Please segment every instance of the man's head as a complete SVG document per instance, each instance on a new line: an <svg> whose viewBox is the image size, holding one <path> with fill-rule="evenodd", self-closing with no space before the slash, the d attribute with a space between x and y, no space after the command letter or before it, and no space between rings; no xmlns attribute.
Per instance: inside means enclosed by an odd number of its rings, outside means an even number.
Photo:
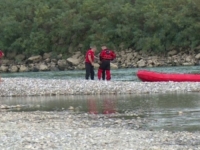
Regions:
<svg viewBox="0 0 200 150"><path fill-rule="evenodd" d="M103 50L108 48L104 45L102 45L101 48Z"/></svg>
<svg viewBox="0 0 200 150"><path fill-rule="evenodd" d="M92 51L93 50L95 52L97 48L95 47L97 46L92 46L90 47Z"/></svg>

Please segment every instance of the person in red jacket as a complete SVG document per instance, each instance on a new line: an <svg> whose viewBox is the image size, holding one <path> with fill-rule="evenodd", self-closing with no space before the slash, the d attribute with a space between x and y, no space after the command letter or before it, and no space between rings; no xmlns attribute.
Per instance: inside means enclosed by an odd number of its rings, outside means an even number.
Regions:
<svg viewBox="0 0 200 150"><path fill-rule="evenodd" d="M2 50L0 50L0 60L4 55L4 54ZM0 82L4 81L2 80L0 76ZM0 63L1 65L1 61Z"/></svg>
<svg viewBox="0 0 200 150"><path fill-rule="evenodd" d="M105 46L102 46L101 48L102 50L99 57L100 57L100 61L101 61L98 71L98 79L101 80L102 76L102 72L105 71L106 79L107 80L111 80L110 66L110 62L116 58L116 53L115 55L114 51L110 50Z"/></svg>
<svg viewBox="0 0 200 150"><path fill-rule="evenodd" d="M94 54L96 50L96 46L92 46L86 53L85 60L85 65L86 73L85 77L87 81L88 80L90 76L91 80L94 80L94 61L95 55Z"/></svg>

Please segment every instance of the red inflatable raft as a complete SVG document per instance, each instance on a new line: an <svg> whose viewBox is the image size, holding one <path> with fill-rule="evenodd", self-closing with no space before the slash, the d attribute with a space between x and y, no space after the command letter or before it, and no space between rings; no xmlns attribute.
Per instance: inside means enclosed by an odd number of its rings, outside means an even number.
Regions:
<svg viewBox="0 0 200 150"><path fill-rule="evenodd" d="M151 71L143 70L139 70L137 73L138 78L143 81L150 82L166 82L170 81L179 82L200 82L200 74L189 74L173 73L162 73Z"/></svg>

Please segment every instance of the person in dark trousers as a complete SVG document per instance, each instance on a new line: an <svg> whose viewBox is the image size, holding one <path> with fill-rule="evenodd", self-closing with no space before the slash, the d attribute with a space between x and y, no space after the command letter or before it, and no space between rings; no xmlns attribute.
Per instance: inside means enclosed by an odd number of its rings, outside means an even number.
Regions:
<svg viewBox="0 0 200 150"><path fill-rule="evenodd" d="M101 48L102 50L99 57L100 57L100 63L101 61L98 71L98 78L100 81L102 77L103 80L105 77L102 76L102 74L105 70L106 81L107 80L111 80L110 66L110 62L116 58L116 53L115 55L114 51L110 50L105 46L102 46Z"/></svg>
<svg viewBox="0 0 200 150"><path fill-rule="evenodd" d="M0 51L0 59L5 55L4 54L2 50L0 50ZM2 80L0 76L0 82L4 81ZM1 64L1 60L0 60L0 64Z"/></svg>
<svg viewBox="0 0 200 150"><path fill-rule="evenodd" d="M96 50L96 46L92 46L86 53L85 60L85 65L86 73L85 77L87 81L89 78L89 76L91 80L94 80L94 58L95 58L94 54Z"/></svg>

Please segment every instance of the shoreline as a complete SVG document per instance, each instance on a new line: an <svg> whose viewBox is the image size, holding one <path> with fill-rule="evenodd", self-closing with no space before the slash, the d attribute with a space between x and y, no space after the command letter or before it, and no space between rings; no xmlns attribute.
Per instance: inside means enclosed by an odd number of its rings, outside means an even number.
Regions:
<svg viewBox="0 0 200 150"><path fill-rule="evenodd" d="M111 149L117 150L122 149L131 149L144 150L148 149L155 150L176 150L180 149L185 150L192 150L199 149L200 132L172 132L160 130L161 131L151 131L129 128L130 124L136 125L141 120L134 119L126 121L110 116L106 116L86 114L75 114L67 112L44 112L38 111L34 112L0 112L1 119L0 128L0 144L2 149L28 149L32 150L41 149L55 149L64 150L79 149L84 150L95 149L93 150L102 149L110 150Z"/></svg>
<svg viewBox="0 0 200 150"><path fill-rule="evenodd" d="M200 82L145 82L123 81L115 81L81 80L70 80L50 79L46 79L24 78L3 78L4 81L0 83L0 97L9 97L32 96L45 96L68 95L92 95L115 94L145 94L158 93L191 92L200 92Z"/></svg>

